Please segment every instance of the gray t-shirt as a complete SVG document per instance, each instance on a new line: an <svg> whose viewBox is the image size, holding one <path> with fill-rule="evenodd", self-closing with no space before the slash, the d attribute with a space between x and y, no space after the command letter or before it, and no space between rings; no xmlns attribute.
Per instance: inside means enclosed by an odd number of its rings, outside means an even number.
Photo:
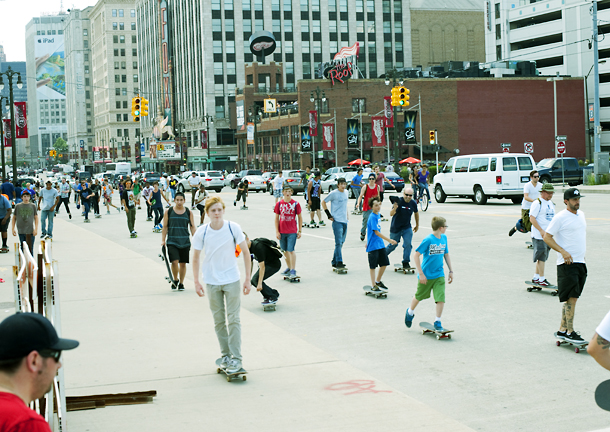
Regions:
<svg viewBox="0 0 610 432"><path fill-rule="evenodd" d="M31 202L27 204L23 202L16 205L14 212L14 217L16 221L16 226L18 234L33 234L34 222L35 217L37 213L37 206Z"/></svg>
<svg viewBox="0 0 610 432"><path fill-rule="evenodd" d="M45 188L41 189L40 194L42 198L42 205L41 209L44 211L46 210L50 210L55 203L56 199L59 195L58 191L54 188L48 189Z"/></svg>
<svg viewBox="0 0 610 432"><path fill-rule="evenodd" d="M340 192L338 189L334 190L324 198L325 203L332 202L330 211L334 220L341 223L348 223L347 212L348 195L348 191Z"/></svg>

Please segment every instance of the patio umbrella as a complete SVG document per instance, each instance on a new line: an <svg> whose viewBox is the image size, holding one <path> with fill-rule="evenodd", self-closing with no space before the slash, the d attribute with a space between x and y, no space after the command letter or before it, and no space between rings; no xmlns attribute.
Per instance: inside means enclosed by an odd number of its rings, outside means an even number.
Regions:
<svg viewBox="0 0 610 432"><path fill-rule="evenodd" d="M407 158L400 161L399 160L399 164L410 163L420 163L421 161L413 157L409 157Z"/></svg>
<svg viewBox="0 0 610 432"><path fill-rule="evenodd" d="M370 162L365 160L360 159L356 159L348 163L348 165L366 165L370 164Z"/></svg>

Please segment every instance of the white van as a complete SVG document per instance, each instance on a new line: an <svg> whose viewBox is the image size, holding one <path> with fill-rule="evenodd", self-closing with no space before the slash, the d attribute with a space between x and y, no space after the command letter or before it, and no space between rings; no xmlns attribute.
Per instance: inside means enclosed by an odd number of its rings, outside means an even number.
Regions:
<svg viewBox="0 0 610 432"><path fill-rule="evenodd" d="M531 155L523 153L494 153L490 154L461 155L451 158L434 178L434 193L437 203L443 203L448 196L470 198L476 203L483 206L489 197L511 199L513 203L517 204L521 203L523 196L523 186L530 181L530 172L535 169L535 163Z"/></svg>

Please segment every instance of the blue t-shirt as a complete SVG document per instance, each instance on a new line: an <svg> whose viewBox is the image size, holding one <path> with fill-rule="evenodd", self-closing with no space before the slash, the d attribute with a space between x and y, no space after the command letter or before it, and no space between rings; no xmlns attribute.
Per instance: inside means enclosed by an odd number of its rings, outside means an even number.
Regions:
<svg viewBox="0 0 610 432"><path fill-rule="evenodd" d="M422 266L422 270L427 279L435 279L444 276L444 263L443 265L444 254L448 254L448 249L447 238L445 234L441 234L441 239L437 238L434 234L430 234L422 240L421 244L417 247L416 251L423 255Z"/></svg>
<svg viewBox="0 0 610 432"><path fill-rule="evenodd" d="M407 204L402 196L401 197L398 202L398 207L395 214L392 219L390 231L392 233L398 233L402 231L411 227L411 216L418 211L416 202L412 198Z"/></svg>
<svg viewBox="0 0 610 432"><path fill-rule="evenodd" d="M21 194L22 196L23 189L22 187L18 185L14 190L15 190L15 195L16 199L21 199Z"/></svg>
<svg viewBox="0 0 610 432"><path fill-rule="evenodd" d="M351 187L356 187L360 189L363 176L364 175L355 175L352 180L353 185L352 183Z"/></svg>
<svg viewBox="0 0 610 432"><path fill-rule="evenodd" d="M331 202L331 213L334 221L342 223L348 223L347 212L348 194L347 190L340 192L337 188L324 198L325 203Z"/></svg>
<svg viewBox="0 0 610 432"><path fill-rule="evenodd" d="M428 170L425 175L423 175L421 170L419 170L417 174L418 182L421 183L425 184L430 173Z"/></svg>
<svg viewBox="0 0 610 432"><path fill-rule="evenodd" d="M370 252L376 250L385 248L384 242L382 238L376 235L374 231L381 231L380 220L380 215L372 212L368 220L367 225L367 245L366 252Z"/></svg>
<svg viewBox="0 0 610 432"><path fill-rule="evenodd" d="M6 216L7 210L12 208L12 206L8 199L7 200L5 196L0 196L0 219L4 219Z"/></svg>
<svg viewBox="0 0 610 432"><path fill-rule="evenodd" d="M0 187L2 194L6 194L9 198L9 199L13 199L14 198L13 194L14 194L15 189L12 183L8 182L4 182Z"/></svg>

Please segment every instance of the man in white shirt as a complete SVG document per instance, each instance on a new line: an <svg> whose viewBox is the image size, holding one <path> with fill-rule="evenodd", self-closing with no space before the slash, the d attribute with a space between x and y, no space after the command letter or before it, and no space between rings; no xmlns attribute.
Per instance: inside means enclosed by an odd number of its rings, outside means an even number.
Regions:
<svg viewBox="0 0 610 432"><path fill-rule="evenodd" d="M551 183L543 184L540 194L540 197L532 203L530 210L531 233L533 248L533 261L536 263L535 272L532 282L542 286L548 286L552 285L546 279L544 275L545 263L548 258L550 247L544 242L543 238L546 229L555 215L555 205L551 200L554 193L554 187Z"/></svg>
<svg viewBox="0 0 610 432"><path fill-rule="evenodd" d="M275 208L275 204L277 204L278 200L282 198L283 196L283 186L284 180L282 171L279 171L278 175L273 179L273 194L275 199L274 210Z"/></svg>
<svg viewBox="0 0 610 432"><path fill-rule="evenodd" d="M577 188L570 188L564 192L564 202L567 208L555 215L548 227L544 236L544 241L557 252L557 279L559 299L563 304L561 324L556 337L574 343L581 343L585 342L573 328L575 305L583 290L587 275L587 268L585 263L586 243L586 221L584 213L579 210L581 194Z"/></svg>
<svg viewBox="0 0 610 432"><path fill-rule="evenodd" d="M192 209L196 208L195 207L195 197L202 179L198 176L197 172L193 171L191 177L188 178L188 182L191 188L192 198Z"/></svg>
<svg viewBox="0 0 610 432"><path fill-rule="evenodd" d="M520 222L509 231L509 236L511 236L517 231L524 232L529 232L531 229L531 224L529 216L531 206L534 201L539 197L542 184L538 181L540 176L537 170L530 171L530 182L526 183L524 187L524 195L521 206L521 212L522 216Z"/></svg>

